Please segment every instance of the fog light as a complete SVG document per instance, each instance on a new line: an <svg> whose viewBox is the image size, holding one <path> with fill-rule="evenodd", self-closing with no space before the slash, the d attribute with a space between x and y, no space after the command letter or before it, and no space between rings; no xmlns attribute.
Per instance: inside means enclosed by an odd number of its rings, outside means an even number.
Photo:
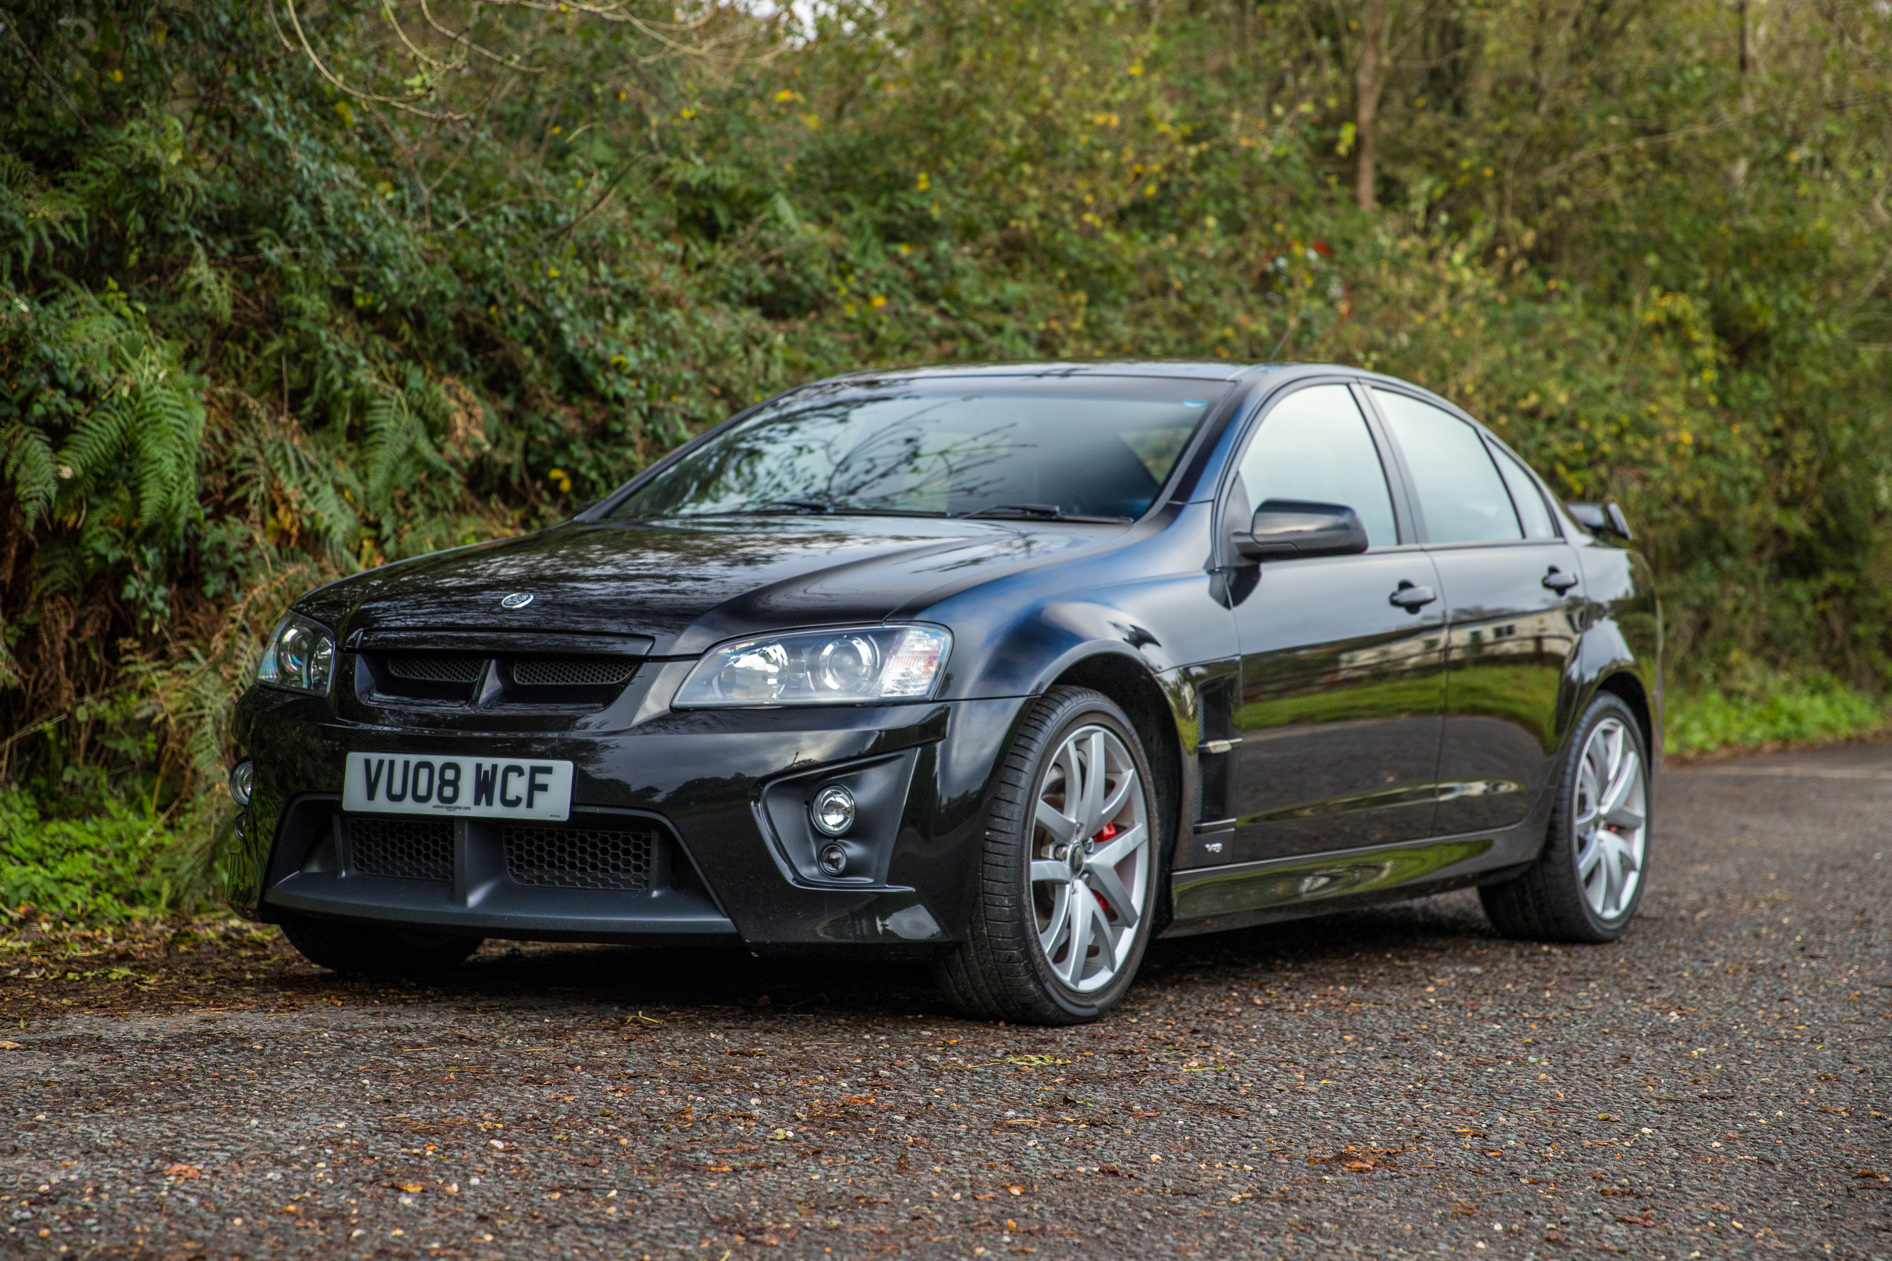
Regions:
<svg viewBox="0 0 1892 1261"><path fill-rule="evenodd" d="M229 773L228 786L232 797L238 805L246 807L251 803L255 773L254 763L247 758L236 764Z"/></svg>
<svg viewBox="0 0 1892 1261"><path fill-rule="evenodd" d="M847 789L838 785L830 785L817 792L811 806L811 817L816 829L829 836L838 836L847 832L854 823L856 808L853 796Z"/></svg>
<svg viewBox="0 0 1892 1261"><path fill-rule="evenodd" d="M829 844L820 851L819 860L822 871L831 876L839 876L845 873L848 865L848 854L843 846L836 844Z"/></svg>

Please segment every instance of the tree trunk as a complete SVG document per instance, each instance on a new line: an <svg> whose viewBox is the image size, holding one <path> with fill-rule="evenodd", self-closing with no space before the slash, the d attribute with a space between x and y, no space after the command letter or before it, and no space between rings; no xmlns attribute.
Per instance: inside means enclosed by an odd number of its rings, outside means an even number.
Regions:
<svg viewBox="0 0 1892 1261"><path fill-rule="evenodd" d="M1377 112L1387 73L1387 48L1390 20L1390 0L1364 0L1361 18L1361 49L1355 76L1355 148L1356 166L1355 187L1357 203L1363 210L1376 208L1376 126Z"/></svg>

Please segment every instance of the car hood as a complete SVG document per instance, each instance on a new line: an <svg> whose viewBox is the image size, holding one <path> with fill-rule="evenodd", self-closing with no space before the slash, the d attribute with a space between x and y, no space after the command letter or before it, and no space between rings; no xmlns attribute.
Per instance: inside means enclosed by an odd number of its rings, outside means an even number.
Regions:
<svg viewBox="0 0 1892 1261"><path fill-rule="evenodd" d="M816 520L731 518L665 523L574 522L533 534L444 552L359 574L304 597L297 609L335 628L346 643L362 632L498 631L635 635L650 637L652 655L691 655L728 638L793 626L872 622L922 606L930 593L962 587L1100 544L1128 527L933 518L824 517ZM516 593L533 597L522 608L504 609L501 600Z"/></svg>

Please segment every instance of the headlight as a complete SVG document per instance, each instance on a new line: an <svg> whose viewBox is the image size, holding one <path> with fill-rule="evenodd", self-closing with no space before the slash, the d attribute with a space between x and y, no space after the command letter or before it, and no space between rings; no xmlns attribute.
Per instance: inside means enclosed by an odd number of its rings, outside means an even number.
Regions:
<svg viewBox="0 0 1892 1261"><path fill-rule="evenodd" d="M284 617L268 640L257 674L257 681L282 688L325 695L329 689L335 659L335 643L325 628L291 613Z"/></svg>
<svg viewBox="0 0 1892 1261"><path fill-rule="evenodd" d="M951 645L950 632L936 626L904 626L796 633L729 644L708 653L687 678L673 704L678 708L793 705L911 700L924 700L932 694Z"/></svg>

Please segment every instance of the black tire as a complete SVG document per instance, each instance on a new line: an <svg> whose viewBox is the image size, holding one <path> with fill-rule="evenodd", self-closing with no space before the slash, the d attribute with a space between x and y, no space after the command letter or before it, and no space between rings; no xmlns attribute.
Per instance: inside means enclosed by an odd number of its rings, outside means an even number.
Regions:
<svg viewBox="0 0 1892 1261"><path fill-rule="evenodd" d="M357 921L300 919L280 924L284 936L309 962L338 973L388 978L433 979L463 962L483 943L481 937L454 935L435 930Z"/></svg>
<svg viewBox="0 0 1892 1261"><path fill-rule="evenodd" d="M973 1017L1045 1025L1070 1025L1094 1020L1117 1003L1133 982L1147 948L1166 870L1170 828L1162 816L1146 750L1125 713L1103 694L1084 688L1058 685L1036 701L1003 759L986 813L984 849L975 875L977 885L966 940L935 971L942 992L957 1009ZM1091 723L1113 733L1135 762L1150 848L1145 887L1132 941L1115 976L1099 989L1080 993L1055 973L1038 938L1039 928L1031 878L1036 805L1053 757L1070 734Z"/></svg>
<svg viewBox="0 0 1892 1261"><path fill-rule="evenodd" d="M1648 805L1650 796L1649 761L1640 723L1625 702L1614 693L1599 693L1584 712L1560 760L1546 844L1536 862L1522 874L1509 880L1479 888L1481 902L1490 921L1504 936L1545 942L1600 943L1617 940L1629 929L1647 884L1649 843ZM1582 850L1577 825L1584 753L1597 729L1612 721L1624 732L1627 746L1639 760L1641 770L1642 834L1633 887L1621 904L1602 914L1587 896L1579 867Z"/></svg>

